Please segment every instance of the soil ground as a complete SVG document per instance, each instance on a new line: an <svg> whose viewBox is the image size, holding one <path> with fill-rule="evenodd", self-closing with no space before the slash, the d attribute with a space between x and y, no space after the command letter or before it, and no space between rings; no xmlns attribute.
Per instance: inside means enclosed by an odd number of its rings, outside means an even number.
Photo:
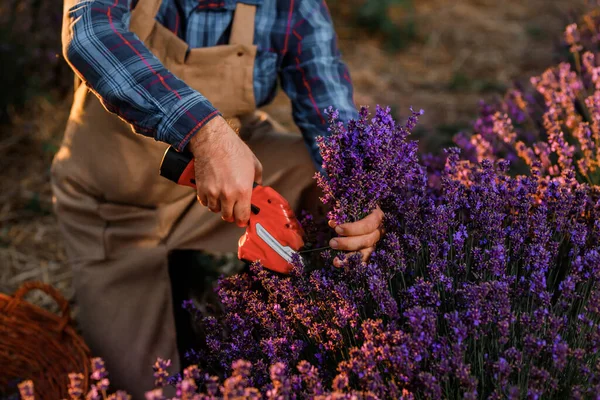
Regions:
<svg viewBox="0 0 600 400"><path fill-rule="evenodd" d="M419 0L413 16L399 9L390 9L391 17L400 23L414 22L417 28L417 35L404 50L394 53L386 50L380 37L355 28L345 21L350 7L342 1L331 4L339 36L339 43L355 84L355 100L358 105L390 105L400 119L406 115L410 106L425 109L417 136L425 150L435 151L450 143L451 135L468 126L475 116L479 99L497 96L515 80L538 74L554 62L555 46L572 12L576 15L586 8L586 0ZM14 124L0 135L0 164L3 176L0 182L0 292L11 293L24 281L39 280L55 285L69 300L73 298L70 270L67 265L63 246L51 208L51 192L49 184L49 165L59 143L68 115L71 98L54 104L42 99L31 106L27 114L17 116ZM279 95L267 111L289 128L295 129L290 116L290 103L284 95ZM28 298L33 302L54 309L51 300L39 293Z"/></svg>

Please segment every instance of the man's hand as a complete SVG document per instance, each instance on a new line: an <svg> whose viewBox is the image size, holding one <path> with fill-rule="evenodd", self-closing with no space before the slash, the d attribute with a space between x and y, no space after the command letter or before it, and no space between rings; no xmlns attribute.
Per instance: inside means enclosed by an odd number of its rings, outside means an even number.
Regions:
<svg viewBox="0 0 600 400"><path fill-rule="evenodd" d="M374 211L362 220L355 222L336 225L334 221L329 221L329 227L334 228L340 237L331 239L329 244L333 249L354 252L347 255L349 256L357 252L361 253L363 262L366 262L375 248L376 243L380 240L384 233L382 225L384 214L378 206ZM343 263L336 257L334 260L334 266L338 267L342 267Z"/></svg>
<svg viewBox="0 0 600 400"><path fill-rule="evenodd" d="M195 172L198 201L212 212L221 213L222 219L228 222L234 222L242 228L248 224L251 210L251 198L254 181L262 185L262 165L251 150L238 136L222 117L216 117L206 124L192 139L188 145L195 158Z"/></svg>

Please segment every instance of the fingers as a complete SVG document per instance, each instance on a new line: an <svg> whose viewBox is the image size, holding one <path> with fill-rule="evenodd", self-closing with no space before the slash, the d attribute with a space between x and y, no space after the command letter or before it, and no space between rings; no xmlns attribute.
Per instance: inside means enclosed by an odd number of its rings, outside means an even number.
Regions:
<svg viewBox="0 0 600 400"><path fill-rule="evenodd" d="M235 201L235 199L223 196L221 199L221 219L227 222L233 222L234 218L233 217Z"/></svg>
<svg viewBox="0 0 600 400"><path fill-rule="evenodd" d="M227 194L227 193L221 195L221 209L222 219L227 222L235 222L238 226L243 227L247 225L250 217L252 189L252 183L248 182L247 188L239 188Z"/></svg>
<svg viewBox="0 0 600 400"><path fill-rule="evenodd" d="M362 261L364 262L368 261L368 260L373 252L375 251L375 248L373 247L365 249L364 249L360 251L360 252L362 256Z"/></svg>
<svg viewBox="0 0 600 400"><path fill-rule="evenodd" d="M254 182L259 183L257 184L262 185L262 175L263 169L262 165L256 156L253 153L254 159L254 165L255 171Z"/></svg>
<svg viewBox="0 0 600 400"><path fill-rule="evenodd" d="M357 236L366 235L378 230L383 221L384 214L378 206L373 212L363 219L352 223L347 223L335 226L335 222L333 227L330 223L330 225L339 235L350 236Z"/></svg>
<svg viewBox="0 0 600 400"><path fill-rule="evenodd" d="M250 216L251 209L252 185L252 181L247 181L245 186L240 183L235 184L233 183L228 187L224 189L202 189L198 190L197 199L203 206L207 206L209 210L214 213L221 213L221 219L231 223L235 222L238 226L243 227L247 226Z"/></svg>
<svg viewBox="0 0 600 400"><path fill-rule="evenodd" d="M221 206L219 198L217 198L209 196L207 201L208 205L207 204L208 209L212 212L217 213L221 212Z"/></svg>
<svg viewBox="0 0 600 400"><path fill-rule="evenodd" d="M335 221L331 220L327 224L336 231L341 237L334 238L330 240L329 244L333 249L353 252L346 255L346 259L356 253L360 253L362 262L366 262L374 251L376 243L380 240L384 233L383 226L383 222L384 214L378 206L372 213L360 221L338 225ZM334 266L341 267L346 263L336 257L333 262Z"/></svg>
<svg viewBox="0 0 600 400"><path fill-rule="evenodd" d="M375 245L382 236L382 230L376 228L375 230L365 235L344 237L340 237L334 238L330 240L329 244L332 249L347 251L357 251L375 246Z"/></svg>
<svg viewBox="0 0 600 400"><path fill-rule="evenodd" d="M236 203L233 210L233 220L239 227L243 227L247 226L250 218L251 208L251 195L252 191L250 190L242 194L242 195Z"/></svg>
<svg viewBox="0 0 600 400"><path fill-rule="evenodd" d="M207 196L203 195L197 194L197 199L200 204L205 207L209 206L208 205Z"/></svg>

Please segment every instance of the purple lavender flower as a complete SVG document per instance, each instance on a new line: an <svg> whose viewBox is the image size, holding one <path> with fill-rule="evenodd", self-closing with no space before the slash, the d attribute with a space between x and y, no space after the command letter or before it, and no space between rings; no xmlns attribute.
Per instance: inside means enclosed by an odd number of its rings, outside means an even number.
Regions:
<svg viewBox="0 0 600 400"><path fill-rule="evenodd" d="M214 376L208 376L205 378L206 384L206 389L208 396L214 397L215 396L219 393L219 390L218 377Z"/></svg>
<svg viewBox="0 0 600 400"><path fill-rule="evenodd" d="M157 389L152 390L145 393L145 396L146 400L165 400L165 398L163 394L163 390L161 388L157 388Z"/></svg>
<svg viewBox="0 0 600 400"><path fill-rule="evenodd" d="M68 392L72 400L73 399L80 399L83 394L83 386L82 388L84 378L83 374L79 373L68 373L69 381Z"/></svg>
<svg viewBox="0 0 600 400"><path fill-rule="evenodd" d="M131 400L131 396L126 393L126 392L120 390L108 396L107 400Z"/></svg>
<svg viewBox="0 0 600 400"><path fill-rule="evenodd" d="M110 383L108 379L107 378L103 378L94 385L101 391L105 391L108 390Z"/></svg>
<svg viewBox="0 0 600 400"><path fill-rule="evenodd" d="M108 374L105 368L105 366L104 361L100 358L96 357L98 358L92 358L91 363L92 369L92 373L90 376L91 379L96 381L100 381L106 378L107 378Z"/></svg>
<svg viewBox="0 0 600 400"><path fill-rule="evenodd" d="M193 379L189 378L185 378L176 384L176 396L184 400L192 399L195 394L196 394L197 386Z"/></svg>
<svg viewBox="0 0 600 400"><path fill-rule="evenodd" d="M333 381L332 389L337 393L342 392L347 388L349 382L348 377L345 373L340 373L342 374L337 375Z"/></svg>
<svg viewBox="0 0 600 400"><path fill-rule="evenodd" d="M154 372L155 384L156 387L163 387L166 383L166 379L170 376L167 370L171 364L171 360L163 360L162 358L158 358L153 367Z"/></svg>
<svg viewBox="0 0 600 400"><path fill-rule="evenodd" d="M29 380L27 380L18 384L19 393L22 400L33 400L35 399L35 395L33 381Z"/></svg>
<svg viewBox="0 0 600 400"><path fill-rule="evenodd" d="M96 384L92 384L87 394L86 395L86 400L101 400L103 399L103 395L101 389L100 391L98 387Z"/></svg>
<svg viewBox="0 0 600 400"><path fill-rule="evenodd" d="M225 380L223 384L223 394L225 398L234 398L244 396L246 390L249 386L249 382L248 379L250 375L252 366L248 361L238 360L232 364L233 375Z"/></svg>
<svg viewBox="0 0 600 400"><path fill-rule="evenodd" d="M186 367L184 370L184 377L187 378L196 380L200 379L200 371L197 365L193 365Z"/></svg>
<svg viewBox="0 0 600 400"><path fill-rule="evenodd" d="M573 52L581 51L582 47L580 44L580 34L578 29L577 24L571 24L566 27L565 34L565 39L567 43L571 46L570 50Z"/></svg>
<svg viewBox="0 0 600 400"><path fill-rule="evenodd" d="M307 396L318 396L323 394L323 387L321 379L319 376L317 368L313 366L308 362L304 360L299 363L297 367L298 371L300 372L302 381L305 386Z"/></svg>
<svg viewBox="0 0 600 400"><path fill-rule="evenodd" d="M274 364L270 367L270 373L272 384L272 388L267 391L267 399L278 400L291 399L296 397L292 390L291 380L289 378L287 374L286 367L284 363L279 362Z"/></svg>

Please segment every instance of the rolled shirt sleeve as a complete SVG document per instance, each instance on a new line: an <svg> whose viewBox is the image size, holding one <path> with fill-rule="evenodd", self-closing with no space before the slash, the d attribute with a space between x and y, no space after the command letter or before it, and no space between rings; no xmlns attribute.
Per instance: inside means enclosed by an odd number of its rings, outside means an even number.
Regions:
<svg viewBox="0 0 600 400"><path fill-rule="evenodd" d="M169 144L180 150L184 148L194 134L209 121L220 114L202 94L190 87L167 70L162 64L129 28L131 0L65 0L65 15L62 37L64 57L75 72L91 91L97 95L105 108L130 124L135 132Z"/></svg>

